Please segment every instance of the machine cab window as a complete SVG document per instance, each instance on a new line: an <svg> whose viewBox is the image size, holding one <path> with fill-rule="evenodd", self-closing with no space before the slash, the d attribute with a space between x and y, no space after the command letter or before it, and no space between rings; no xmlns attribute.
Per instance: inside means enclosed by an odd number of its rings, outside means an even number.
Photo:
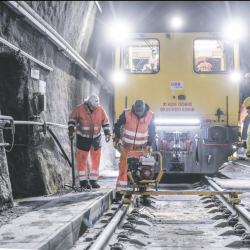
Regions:
<svg viewBox="0 0 250 250"><path fill-rule="evenodd" d="M196 39L194 42L194 69L196 73L228 73L232 72L234 67L234 63L233 44L229 41L213 39Z"/></svg>
<svg viewBox="0 0 250 250"><path fill-rule="evenodd" d="M160 65L159 42L157 39L148 39L139 39L126 41L121 49L121 65L124 72L132 74L154 74L159 72Z"/></svg>

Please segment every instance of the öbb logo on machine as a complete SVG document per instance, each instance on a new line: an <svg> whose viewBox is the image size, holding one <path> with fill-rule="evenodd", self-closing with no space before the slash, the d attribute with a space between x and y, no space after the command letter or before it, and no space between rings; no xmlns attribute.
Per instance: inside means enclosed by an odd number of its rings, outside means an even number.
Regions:
<svg viewBox="0 0 250 250"><path fill-rule="evenodd" d="M171 90L183 90L183 85L184 87L183 82L184 81L172 81L170 82Z"/></svg>

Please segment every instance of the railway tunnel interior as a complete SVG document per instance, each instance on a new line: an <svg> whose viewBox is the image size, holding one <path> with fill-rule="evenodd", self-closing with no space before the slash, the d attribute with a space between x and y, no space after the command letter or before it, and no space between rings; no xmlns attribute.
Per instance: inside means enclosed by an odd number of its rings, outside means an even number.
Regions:
<svg viewBox="0 0 250 250"><path fill-rule="evenodd" d="M227 63L227 53L223 52L224 45L214 32L221 32L219 25L223 20L229 23L230 15L236 18L240 14L245 17L245 27L250 25L248 12L249 2L218 2L116 1L23 1L0 1L0 115L12 117L16 121L13 147L10 152L12 138L10 123L3 128L0 116L0 248L58 249L63 250L94 249L102 241L98 249L122 249L121 241L127 239L123 244L127 248L141 249L170 248L193 249L221 249L224 239L228 240L229 235L217 235L215 218L226 219L223 225L234 225L239 222L244 224L238 226L243 233L250 229L250 222L244 223L243 213L250 219L249 185L250 165L246 155L239 159L233 158L232 142L238 141L238 92L247 94L250 88L244 81L244 76L250 69L249 35L246 30L245 41L240 41L240 50L234 52L240 58L232 63L233 53L230 54L230 67L221 66ZM90 190L78 189L76 193L69 189L65 192L65 184L72 184L72 172L65 156L49 132L48 128L52 130L71 161L71 151L67 125L72 110L92 94L99 95L101 105L107 113L111 129L124 108L129 108L137 98L145 99L155 115L156 133L152 147L162 158L164 172L160 170L160 158L142 154L128 160L130 182L120 181L131 188L122 191L126 196L120 200L113 199L115 195L118 167L112 140L107 144L102 130L102 151L99 183L102 188ZM128 21L134 39L132 43L122 43L120 52L111 33L113 25L119 24L119 19ZM213 64L213 60L219 63L210 69L215 72L198 72L195 62ZM241 79L233 82L230 77L234 66L239 66ZM80 185L78 176L76 143L74 139L74 154L76 186ZM184 20L182 28L173 27L171 20L175 15ZM157 72L148 58L158 53ZM118 69L126 81L113 79L114 68ZM43 125L20 125L17 121L36 122ZM171 89L172 80L179 83L180 90ZM137 137L145 137L145 131L135 131ZM165 118L185 123L164 123ZM127 29L119 29L118 36L123 37ZM229 110L226 115L226 101L229 94ZM222 213L210 216L211 210ZM227 131L222 138L219 130ZM191 124L189 118L194 118L195 124ZM208 37L204 42L199 35ZM219 107L208 109L216 103ZM193 115L203 111L200 117ZM6 141L10 146L2 146ZM225 72L216 72L223 68ZM90 163L89 157L87 163L89 169ZM200 49L195 54L195 47ZM58 125L47 125L51 122Z"/></svg>

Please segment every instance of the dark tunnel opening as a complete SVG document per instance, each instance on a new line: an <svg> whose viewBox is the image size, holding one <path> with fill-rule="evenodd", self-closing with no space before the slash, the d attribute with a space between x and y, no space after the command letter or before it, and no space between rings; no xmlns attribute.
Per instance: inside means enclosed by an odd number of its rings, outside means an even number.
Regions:
<svg viewBox="0 0 250 250"><path fill-rule="evenodd" d="M29 72L27 63L22 56L15 52L10 52L6 50L0 54L0 73L1 77L0 84L0 114L10 116L15 120L20 120L24 121L28 120L30 111L30 105L28 83L28 76ZM44 187L41 176L41 171L37 171L35 156L29 148L24 146L25 145L29 144L30 138L30 134L33 134L32 128L25 125L17 125L14 140L14 146L11 152L7 153L8 166L13 196L13 198L17 198L44 194ZM12 139L11 130L7 129L4 129L4 141L11 144ZM10 149L8 146L6 150Z"/></svg>

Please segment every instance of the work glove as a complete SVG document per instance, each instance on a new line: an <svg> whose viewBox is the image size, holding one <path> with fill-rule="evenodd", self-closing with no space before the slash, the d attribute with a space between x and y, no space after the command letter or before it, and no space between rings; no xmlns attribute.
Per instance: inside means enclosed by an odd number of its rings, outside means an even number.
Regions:
<svg viewBox="0 0 250 250"><path fill-rule="evenodd" d="M74 139L75 133L72 129L70 132L69 130L68 136L69 134L69 139L72 140Z"/></svg>
<svg viewBox="0 0 250 250"><path fill-rule="evenodd" d="M117 140L116 138L115 148L118 150L120 150L120 146L122 146L122 140L118 138Z"/></svg>
<svg viewBox="0 0 250 250"><path fill-rule="evenodd" d="M105 137L105 141L108 142L110 141L111 136L110 135L106 135Z"/></svg>
<svg viewBox="0 0 250 250"><path fill-rule="evenodd" d="M242 147L245 148L247 148L246 143L246 141L243 141L239 142L235 142L232 144L234 149L238 149Z"/></svg>
<svg viewBox="0 0 250 250"><path fill-rule="evenodd" d="M148 145L146 147L146 152L152 152L152 147Z"/></svg>

